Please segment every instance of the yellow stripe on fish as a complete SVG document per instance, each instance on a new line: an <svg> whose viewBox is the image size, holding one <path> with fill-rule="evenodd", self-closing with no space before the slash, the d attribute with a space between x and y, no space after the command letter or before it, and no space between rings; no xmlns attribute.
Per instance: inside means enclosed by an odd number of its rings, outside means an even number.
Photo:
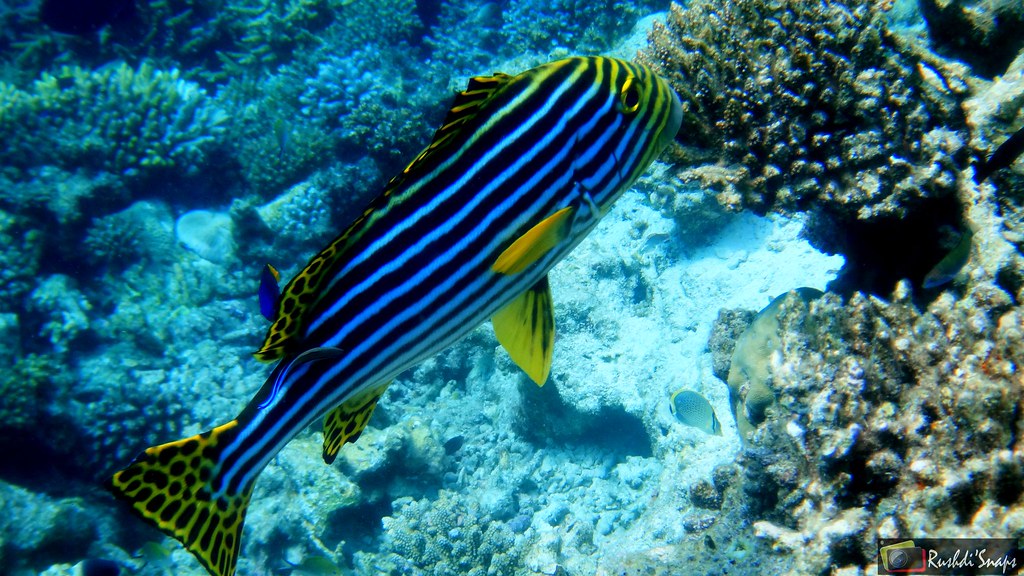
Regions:
<svg viewBox="0 0 1024 576"><path fill-rule="evenodd" d="M646 67L611 58L591 57L560 60L511 76L475 77L457 98L433 141L343 233L318 254L284 287L258 359L279 361L260 391L231 423L195 437L150 448L111 480L111 489L145 519L182 542L214 576L232 576L239 551L242 523L254 482L266 463L313 419L325 418L324 460L331 461L344 443L358 437L388 384L403 370L447 347L492 316L502 345L533 380L542 385L550 372L554 325L546 273L593 229L600 218L673 139L681 123L681 105L666 83Z"/></svg>

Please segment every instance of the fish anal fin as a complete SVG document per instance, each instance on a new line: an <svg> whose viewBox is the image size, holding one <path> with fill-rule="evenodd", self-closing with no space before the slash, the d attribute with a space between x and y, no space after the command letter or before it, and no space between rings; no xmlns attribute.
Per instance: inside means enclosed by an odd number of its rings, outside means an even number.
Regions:
<svg viewBox="0 0 1024 576"><path fill-rule="evenodd" d="M547 275L539 282L496 313L491 319L498 341L509 354L512 360L539 386L543 386L550 372L553 351L554 329L554 320L552 300Z"/></svg>
<svg viewBox="0 0 1024 576"><path fill-rule="evenodd" d="M504 274L517 274L538 260L567 237L572 224L572 217L576 208L570 206L559 210L531 228L501 253L491 267L493 271Z"/></svg>
<svg viewBox="0 0 1024 576"><path fill-rule="evenodd" d="M234 574L240 547L240 537L252 489L251 484L235 491L227 490L215 495L210 490L209 483L217 463L216 458L221 451L218 447L238 424L234 421L202 434L146 449L127 467L113 475L107 486L116 497L128 503L136 514L165 533L179 540L213 576L230 576Z"/></svg>
<svg viewBox="0 0 1024 576"><path fill-rule="evenodd" d="M323 459L328 464L332 464L345 442L354 442L360 435L365 428L380 398L391 383L387 382L369 389L332 410L325 416L323 432L324 436L323 453Z"/></svg>

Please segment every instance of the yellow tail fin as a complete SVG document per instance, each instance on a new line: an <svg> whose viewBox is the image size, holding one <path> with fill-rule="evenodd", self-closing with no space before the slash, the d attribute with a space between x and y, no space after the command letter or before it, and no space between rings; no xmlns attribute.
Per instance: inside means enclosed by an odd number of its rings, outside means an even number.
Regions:
<svg viewBox="0 0 1024 576"><path fill-rule="evenodd" d="M126 468L115 474L110 480L109 487L116 497L129 503L142 518L183 543L213 576L230 576L234 574L240 547L240 535L253 486L244 487L239 493L226 493L215 498L209 487L220 452L218 446L226 432L238 425L234 420L203 434L146 449Z"/></svg>

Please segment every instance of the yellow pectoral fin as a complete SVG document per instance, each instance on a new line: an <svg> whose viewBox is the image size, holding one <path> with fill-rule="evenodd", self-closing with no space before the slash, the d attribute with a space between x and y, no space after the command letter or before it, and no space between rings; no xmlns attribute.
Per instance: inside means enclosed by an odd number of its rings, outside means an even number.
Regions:
<svg viewBox="0 0 1024 576"><path fill-rule="evenodd" d="M347 401L327 414L324 420L324 433L323 455L324 461L328 464L333 463L344 443L355 441L365 428L379 400L391 382L387 382L370 389Z"/></svg>
<svg viewBox="0 0 1024 576"><path fill-rule="evenodd" d="M570 206L556 212L533 227L511 244L497 259L491 267L493 271L504 274L517 274L542 257L566 237L569 231L575 209Z"/></svg>
<svg viewBox="0 0 1024 576"><path fill-rule="evenodd" d="M552 302L548 280L546 276L538 283L511 302L493 316L492 322L498 341L509 354L512 360L539 386L543 386L549 375L552 359L554 332L554 320Z"/></svg>

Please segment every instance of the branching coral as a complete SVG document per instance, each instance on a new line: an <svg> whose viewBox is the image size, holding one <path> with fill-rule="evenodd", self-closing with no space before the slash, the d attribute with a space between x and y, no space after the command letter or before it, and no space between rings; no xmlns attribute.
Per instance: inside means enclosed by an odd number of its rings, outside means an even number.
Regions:
<svg viewBox="0 0 1024 576"><path fill-rule="evenodd" d="M67 66L54 74L45 73L25 92L8 85L0 85L0 138L11 144L0 153L0 162L23 169L46 164L72 168L84 167L117 174L138 175L160 168L174 168L185 171L194 169L222 133L226 115L208 101L204 91L195 84L182 80L177 70L160 71L145 63L134 69L123 63L94 71Z"/></svg>
<svg viewBox="0 0 1024 576"><path fill-rule="evenodd" d="M449 574L468 574L476 576L510 573L523 553L523 543L505 523L491 521L471 504L467 506L456 494L443 489L435 500L402 498L397 501L398 506L393 516L384 518L385 539L384 548L390 552L387 561L399 574L410 571L438 576Z"/></svg>
<svg viewBox="0 0 1024 576"><path fill-rule="evenodd" d="M666 24L656 24L650 36L650 47L639 56L668 79L684 101L685 161L691 165L683 178L704 179L713 187L718 179L704 178L710 164L725 164L740 183L723 201L760 210L806 208L814 201L826 202L832 210L865 219L901 214L918 198L948 195L954 190L956 160L963 138L956 131L963 123L958 104L965 89L888 30L884 2L877 0L696 0L686 7L674 3Z"/></svg>
<svg viewBox="0 0 1024 576"><path fill-rule="evenodd" d="M560 0L553 2L536 2L532 0L512 0L504 15L506 25L502 32L513 53L531 51L547 54L560 47L587 53L605 52L613 46L616 40L626 34L640 17L663 7L661 3L648 0L637 2L612 1L608 2L584 2L577 0Z"/></svg>
<svg viewBox="0 0 1024 576"><path fill-rule="evenodd" d="M390 172L396 171L429 140L430 134L443 117L443 102L449 98L446 77L424 78L418 65L413 65L406 56L403 47L381 47L369 46L356 52L354 56L328 56L319 65L315 76L306 81L306 87L301 96L302 112L324 131L330 134L342 149L351 152L366 152Z"/></svg>

